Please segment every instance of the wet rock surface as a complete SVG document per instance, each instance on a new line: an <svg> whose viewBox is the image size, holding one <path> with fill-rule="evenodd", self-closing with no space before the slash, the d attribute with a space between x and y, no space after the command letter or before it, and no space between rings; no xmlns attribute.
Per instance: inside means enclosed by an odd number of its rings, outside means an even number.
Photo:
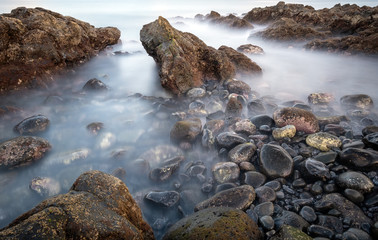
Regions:
<svg viewBox="0 0 378 240"><path fill-rule="evenodd" d="M13 10L9 13L0 15L1 32L0 35L3 40L0 47L1 49L0 60L1 64L0 71L0 77L2 80L0 84L0 93L3 94L12 91L17 91L26 89L45 88L53 83L53 74L74 66L78 65L92 57L109 45L116 44L120 36L120 31L116 28L109 27L105 28L95 28L88 23L41 8L29 8L21 7Z"/></svg>
<svg viewBox="0 0 378 240"><path fill-rule="evenodd" d="M179 31L172 27L168 21L160 16L159 19L143 27L140 33L140 38L143 45L146 50L155 60L159 66L159 72L162 86L173 93L180 95L186 92L192 88L201 86L207 81L211 81L221 82L233 78L238 71L252 73L257 72L261 72L261 68L244 55L228 47L224 47L217 50L208 46L198 38L192 34Z"/></svg>
<svg viewBox="0 0 378 240"><path fill-rule="evenodd" d="M130 194L125 184L119 179L99 171L90 171L82 174L74 183L69 193L53 198L47 199L31 210L22 215L5 228L0 231L0 235L2 239L21 238L34 239L36 235L40 239L68 239L77 238L100 239L154 239L152 230L148 224L144 221L139 207ZM108 222L112 219L112 223Z"/></svg>
<svg viewBox="0 0 378 240"><path fill-rule="evenodd" d="M287 107L289 108L285 108L275 111L273 117L273 118L275 122L278 127L283 127L287 125L294 125L297 131L303 131L307 133L314 133L319 131L319 125L318 121L316 117L312 112L298 108L292 107Z"/></svg>
<svg viewBox="0 0 378 240"><path fill-rule="evenodd" d="M44 131L48 128L50 121L46 116L40 115L36 115L27 118L23 120L14 127L15 131L22 135L25 134L25 135L36 134Z"/></svg>
<svg viewBox="0 0 378 240"><path fill-rule="evenodd" d="M19 167L24 165L28 165L37 160L41 159L45 154L45 152L50 151L51 147L50 143L46 140L42 138L38 137L26 136L22 136L20 137L14 138L4 142L0 143L0 167L4 168L4 167L8 168Z"/></svg>
<svg viewBox="0 0 378 240"><path fill-rule="evenodd" d="M199 211L181 220L173 225L166 234L163 239L227 239L231 238L244 239L263 239L262 233L258 228L257 224L252 220L243 211L225 207L216 207Z"/></svg>

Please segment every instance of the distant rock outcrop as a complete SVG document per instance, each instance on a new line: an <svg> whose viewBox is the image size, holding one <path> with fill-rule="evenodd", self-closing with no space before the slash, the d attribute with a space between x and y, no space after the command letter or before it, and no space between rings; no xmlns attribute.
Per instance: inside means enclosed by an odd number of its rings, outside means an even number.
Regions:
<svg viewBox="0 0 378 240"><path fill-rule="evenodd" d="M355 4L336 5L329 9L327 8L316 10L313 7L300 4L288 4L280 1L277 5L263 8L254 8L242 18L254 24L270 24L267 29L257 34L267 39L289 41L309 41L304 47L314 50L325 50L331 52L337 52L351 54L361 53L372 54L378 54L378 6L374 7L360 7Z"/></svg>
<svg viewBox="0 0 378 240"><path fill-rule="evenodd" d="M122 181L117 178L99 171L91 171L82 174L75 182L67 194L61 195L45 200L31 210L21 215L9 225L0 231L0 238L3 239L142 239L155 239L151 227L143 220L140 208L133 199L126 186Z"/></svg>
<svg viewBox="0 0 378 240"><path fill-rule="evenodd" d="M53 81L52 76L60 71L69 67L75 66L86 61L109 45L117 43L120 36L120 31L115 27L96 28L88 23L41 8L29 8L21 7L13 10L9 13L0 15L0 94L8 93L10 91L46 87Z"/></svg>
<svg viewBox="0 0 378 240"><path fill-rule="evenodd" d="M182 32L173 28L165 18L161 17L155 21L143 26L140 35L140 39L148 54L152 56L158 64L160 68L159 72L162 86L175 94L180 95L186 92L193 87L198 87L209 81L216 81L221 83L233 77L238 73L247 74L260 73L261 69L257 64L244 55L231 48L223 47L217 50L208 46L196 36L190 33Z"/></svg>
<svg viewBox="0 0 378 240"><path fill-rule="evenodd" d="M246 20L238 17L232 14L230 14L227 16L221 16L218 12L214 11L209 12L211 13L204 16L200 14L199 14L194 17L198 20L205 21L209 21L210 23L214 23L223 25L231 28L238 29L252 29L254 28L252 24Z"/></svg>

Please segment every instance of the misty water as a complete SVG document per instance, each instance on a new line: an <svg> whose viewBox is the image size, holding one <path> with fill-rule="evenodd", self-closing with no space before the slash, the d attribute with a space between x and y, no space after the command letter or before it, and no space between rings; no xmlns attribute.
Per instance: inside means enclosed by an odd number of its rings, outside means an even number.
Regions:
<svg viewBox="0 0 378 240"><path fill-rule="evenodd" d="M0 4L1 13L6 13L19 6L34 7L41 7L88 22L97 27L114 26L120 29L122 34L120 43L109 48L71 73L63 76L57 76L60 80L52 89L41 91L32 91L26 96L14 98L1 98L0 106L14 106L24 110L12 118L3 118L0 123L0 140L4 141L17 136L12 128L24 118L41 113L50 119L50 126L47 132L40 135L48 140L53 147L47 156L28 167L0 172L0 227L4 227L19 215L33 207L45 198L29 190L29 182L36 177L50 177L60 182L60 193L66 193L74 181L82 172L95 169L110 173L121 167L127 172L122 178L126 183L134 197L141 203L142 210L151 226L157 220L176 221L180 216L177 210L159 209L142 204L141 196L149 190L174 190L172 186L174 181L160 185L152 182L144 175L132 174L139 171L141 166L130 164L141 154L156 146L170 143L168 131L174 122L156 109L164 105L164 98L172 97L160 86L158 71L154 61L145 51L139 40L139 32L143 25L152 22L159 16L167 18L174 27L180 30L193 33L209 45L216 48L224 45L236 48L241 45L249 43L260 46L264 49L265 55L250 56L263 70L262 76L242 79L261 95L272 95L283 102L289 100L299 100L306 101L308 94L316 92L328 92L333 94L336 100L347 94L365 93L371 96L377 104L378 100L377 90L378 59L370 57L344 56L303 50L299 44L282 44L265 41L249 35L265 27L256 25L255 29L247 31L234 30L199 22L194 19L195 14L208 14L212 9L223 15L231 13L240 16L254 8L274 5L279 1L249 1L245 0L229 1L178 1L123 1L119 0L99 1L59 1L55 0L37 1L26 1L2 0ZM107 94L86 96L81 93L82 86L91 78L98 78L111 88ZM337 3L354 3L347 1L294 1L298 3L310 4L316 8L331 7ZM91 135L85 127L92 122L103 122L104 128L98 136ZM211 156L205 152L197 152L199 160L206 163L209 169L213 160ZM67 162L64 157L75 151L81 151L86 157ZM355 1L359 5L374 6L374 1ZM207 170L207 177L211 176L211 171ZM123 54L113 54L116 50Z"/></svg>

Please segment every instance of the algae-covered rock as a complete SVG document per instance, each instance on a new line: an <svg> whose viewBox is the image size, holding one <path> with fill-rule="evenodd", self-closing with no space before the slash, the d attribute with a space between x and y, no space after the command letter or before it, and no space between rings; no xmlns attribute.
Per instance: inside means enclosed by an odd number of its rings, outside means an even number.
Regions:
<svg viewBox="0 0 378 240"><path fill-rule="evenodd" d="M17 91L34 88L44 88L49 85L54 81L54 74L70 67L78 65L88 60L109 45L117 43L120 36L120 31L116 28L111 27L97 28L87 23L68 16L64 16L58 13L41 8L30 8L20 7L13 10L9 13L0 15L0 80L0 93L8 93L13 90Z"/></svg>
<svg viewBox="0 0 378 240"><path fill-rule="evenodd" d="M263 235L258 228L257 224L245 213L243 211L231 208L221 207L216 207L202 210L180 220L170 228L163 238L164 240L177 239L175 240L198 239L207 239L211 240L228 239L248 240L251 239L258 240L263 239Z"/></svg>
<svg viewBox="0 0 378 240"><path fill-rule="evenodd" d="M312 240L312 238L297 228L293 227L289 225L283 225L281 229L271 238L269 239L274 240L283 240L281 239L290 240Z"/></svg>
<svg viewBox="0 0 378 240"><path fill-rule="evenodd" d="M319 131L319 125L318 121L316 117L312 112L302 109L294 107L287 107L278 110L274 112L273 117L275 124L279 127L283 127L287 125L293 125L295 126L297 131L303 131L306 133L314 133Z"/></svg>
<svg viewBox="0 0 378 240"><path fill-rule="evenodd" d="M125 184L119 179L99 171L90 171L80 175L71 188L69 193L50 198L42 202L31 210L23 214L0 232L0 239L110 239L154 239L153 233L151 227L143 220L141 210L129 192Z"/></svg>
<svg viewBox="0 0 378 240"><path fill-rule="evenodd" d="M340 139L336 136L325 132L319 132L317 133L311 134L307 136L306 141L307 144L322 151L330 151L332 147L333 148L337 148L340 147L342 143Z"/></svg>
<svg viewBox="0 0 378 240"><path fill-rule="evenodd" d="M275 140L278 140L286 137L290 138L294 137L296 133L296 129L294 125L287 125L281 128L275 128L272 132L272 134Z"/></svg>
<svg viewBox="0 0 378 240"><path fill-rule="evenodd" d="M201 40L193 34L180 31L172 27L168 21L164 17L159 17L155 22L144 25L140 33L140 39L148 54L152 56L159 65L159 73L161 80L161 86L175 94L181 95L192 88L202 86L207 81L213 80L220 83L234 77L237 72L241 71L242 73L261 72L261 68L247 57L233 49L228 48L224 48L217 50L208 46Z"/></svg>

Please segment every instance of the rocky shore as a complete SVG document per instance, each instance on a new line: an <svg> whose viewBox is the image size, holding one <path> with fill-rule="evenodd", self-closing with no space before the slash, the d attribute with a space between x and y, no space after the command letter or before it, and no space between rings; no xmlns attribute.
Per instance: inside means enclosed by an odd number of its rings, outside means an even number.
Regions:
<svg viewBox="0 0 378 240"><path fill-rule="evenodd" d="M0 231L2 239L185 239L287 239L346 240L378 238L378 113L371 96L364 94L350 94L337 99L329 92L316 92L309 94L307 99L284 101L273 96L261 95L240 79L253 77L263 73L261 67L241 52L263 54L263 49L252 45L242 45L238 50L225 46L215 49L207 45L195 35L177 30L163 17L143 26L140 32L140 39L147 53L156 61L162 86L176 97L169 98L145 96L138 94L128 96L127 102L142 101L154 109L137 119L141 121L151 121L150 131L125 147L147 149L141 154L123 149L112 151L112 158L123 164L110 175L99 171L92 171L81 174L67 193L60 195L59 183L53 178L34 178L29 189L49 198L16 219ZM259 34L263 38L288 41L307 41L307 47L335 52L376 54L377 8L361 7L354 5L337 5L331 9L316 10L309 6L279 2L276 6L252 9L241 19L231 15L224 18L214 12L207 16L197 16L198 19L232 27L253 28L248 24L271 24ZM87 59L108 45L117 42L120 34L116 28L96 29L77 20L44 10L19 8L0 17L11 27L18 26L17 31L26 31L25 20L47 15L50 20L70 33L69 26L76 26L84 42L74 41L71 34L68 49L78 54L67 60L67 52L58 52L52 69L46 68L49 74ZM20 136L0 142L0 166L2 173L38 163L55 147L38 134L48 131L52 124L44 115L34 115L26 118L14 126L14 131ZM108 148L124 132L104 133L104 123L93 122L85 127L94 139L103 138L98 151ZM68 165L79 159L90 159L91 149L82 148L63 154L53 155L56 166ZM99 79L89 79L81 91L93 93L86 98L104 95L111 90ZM21 39L11 39L9 30L4 33L7 37L7 55L13 45L22 48ZM139 188L132 196L123 182L124 178L133 179ZM21 59L3 65L4 72L20 68ZM6 107L0 116L4 121L17 112L16 108ZM158 138L168 138L169 144L157 145ZM47 63L36 57L36 67ZM81 45L92 40L90 50ZM15 87L3 88L6 92L24 87ZM358 39L359 45L355 45L349 38ZM40 44L41 52L49 44ZM330 42L339 41L330 47ZM8 181L6 176L0 183ZM61 104L58 100L53 107Z"/></svg>

